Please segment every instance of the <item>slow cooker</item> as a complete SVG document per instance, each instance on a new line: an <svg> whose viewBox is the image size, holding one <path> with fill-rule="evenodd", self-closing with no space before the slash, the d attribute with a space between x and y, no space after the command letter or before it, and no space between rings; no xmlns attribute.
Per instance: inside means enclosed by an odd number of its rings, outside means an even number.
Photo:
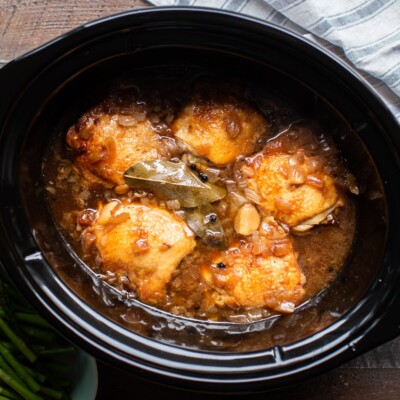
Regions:
<svg viewBox="0 0 400 400"><path fill-rule="evenodd" d="M349 67L316 45L282 28L251 17L206 8L162 7L130 11L88 23L7 64L0 72L0 83L3 94L0 98L0 257L6 272L19 289L64 336L96 357L117 367L161 383L207 392L238 393L271 389L294 383L332 368L397 336L400 331L400 233L397 227L400 219L397 197L400 185L399 149L400 145L399 124L371 87ZM45 201L42 178L42 157L54 129L64 129L92 104L94 98L101 95L102 84L123 72L156 68L195 68L222 72L237 77L251 77L270 90L281 93L326 128L343 151L359 183L361 191L358 201L358 232L350 257L334 284L317 298L296 310L294 315L270 318L248 324L212 323L171 316L151 307L132 302L126 306L137 311L137 322L129 327L106 312L98 312L100 302L104 310L122 307L118 293L111 294L87 271L83 269L54 222Z"/></svg>

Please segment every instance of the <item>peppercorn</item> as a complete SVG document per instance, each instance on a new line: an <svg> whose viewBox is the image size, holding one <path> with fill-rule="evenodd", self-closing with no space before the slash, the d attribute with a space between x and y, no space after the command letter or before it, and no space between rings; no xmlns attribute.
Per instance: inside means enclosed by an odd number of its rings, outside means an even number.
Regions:
<svg viewBox="0 0 400 400"><path fill-rule="evenodd" d="M209 215L209 220L211 223L215 223L217 220L217 215L214 213L213 213Z"/></svg>
<svg viewBox="0 0 400 400"><path fill-rule="evenodd" d="M223 262L219 262L218 264L217 262L217 267L220 269L224 269L226 267L224 263Z"/></svg>
<svg viewBox="0 0 400 400"><path fill-rule="evenodd" d="M208 176L205 174L201 172L199 173L200 179L202 182L207 182L208 180Z"/></svg>

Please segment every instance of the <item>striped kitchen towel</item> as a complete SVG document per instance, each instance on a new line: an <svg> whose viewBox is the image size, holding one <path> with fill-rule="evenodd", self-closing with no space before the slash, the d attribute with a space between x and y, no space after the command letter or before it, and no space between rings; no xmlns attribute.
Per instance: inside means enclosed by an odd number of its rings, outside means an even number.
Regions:
<svg viewBox="0 0 400 400"><path fill-rule="evenodd" d="M344 61L375 89L396 117L400 122L400 0L149 0L153 4L159 6L197 6L221 8L254 16L284 27L299 34L311 41L327 49L333 56L338 57Z"/></svg>

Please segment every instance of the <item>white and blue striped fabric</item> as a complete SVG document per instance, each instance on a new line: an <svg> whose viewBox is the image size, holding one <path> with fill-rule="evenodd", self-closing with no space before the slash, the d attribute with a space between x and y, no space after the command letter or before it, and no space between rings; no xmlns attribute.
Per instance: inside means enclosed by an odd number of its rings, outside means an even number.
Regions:
<svg viewBox="0 0 400 400"><path fill-rule="evenodd" d="M400 123L400 0L149 0L153 5L162 6L196 6L221 8L254 16L284 27L299 34L325 48L333 55L342 59L376 90Z"/></svg>

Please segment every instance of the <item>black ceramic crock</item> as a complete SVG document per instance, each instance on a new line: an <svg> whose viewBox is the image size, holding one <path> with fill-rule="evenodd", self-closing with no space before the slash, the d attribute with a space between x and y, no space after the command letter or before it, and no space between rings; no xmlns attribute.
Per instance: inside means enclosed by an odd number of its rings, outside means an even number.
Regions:
<svg viewBox="0 0 400 400"><path fill-rule="evenodd" d="M7 64L0 73L0 256L6 272L16 285L65 336L99 359L158 382L203 391L235 393L272 389L297 382L336 366L397 336L400 331L400 217L397 197L400 185L399 151L400 147L399 125L371 88L343 63L304 39L263 21L222 11L192 8L149 8L113 16L87 24ZM79 262L53 222L43 192L41 161L53 129L64 129L92 104L102 83L124 71L157 68L187 70L194 66L254 80L289 99L305 113L316 119L330 133L341 148L360 184L358 230L352 253L341 275L326 293L283 319L293 333L284 340L272 336L263 342L277 321L263 321L250 325L210 324L166 316L146 306L137 314L154 324L149 330L132 329L95 310L104 290L82 274ZM250 343L248 347L235 347L234 343ZM109 307L118 307L118 299L113 299Z"/></svg>

